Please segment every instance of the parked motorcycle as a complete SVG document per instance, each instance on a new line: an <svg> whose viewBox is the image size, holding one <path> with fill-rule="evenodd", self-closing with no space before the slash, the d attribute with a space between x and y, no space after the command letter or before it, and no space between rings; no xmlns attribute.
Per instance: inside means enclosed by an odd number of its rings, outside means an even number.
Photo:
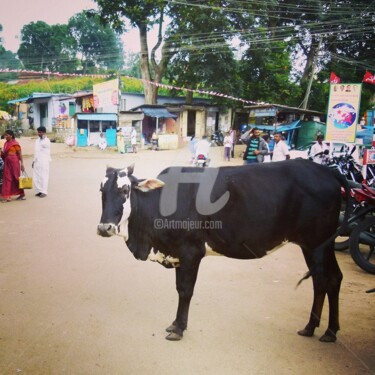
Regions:
<svg viewBox="0 0 375 375"><path fill-rule="evenodd" d="M343 251L349 249L349 237L359 222L363 221L368 215L373 215L375 212L375 207L373 195L368 193L369 186L362 184L363 185L350 181L349 181L349 186L351 187L352 207L352 211L346 227L346 232L342 234L341 238L336 238L334 246L336 251ZM344 211L342 211L339 218L340 225L343 221L344 215ZM342 188L342 194L345 198L345 192Z"/></svg>
<svg viewBox="0 0 375 375"><path fill-rule="evenodd" d="M223 133L219 130L217 130L212 134L211 139L211 144L218 146L223 146L224 137Z"/></svg>
<svg viewBox="0 0 375 375"><path fill-rule="evenodd" d="M355 263L361 268L367 272L375 274L375 190L363 183L360 188L352 188L351 193L353 200L353 210L348 221L347 232L342 235L350 237L341 242L335 242L335 250L343 250L349 247L351 256Z"/></svg>
<svg viewBox="0 0 375 375"><path fill-rule="evenodd" d="M362 183L364 179L362 173L362 166L356 162L352 155L354 154L355 148L354 146L350 153L338 156L334 156L328 159L325 164L329 167L338 170L344 177L350 181L353 181L358 183Z"/></svg>
<svg viewBox="0 0 375 375"><path fill-rule="evenodd" d="M375 218L374 214L375 208L375 189L363 184L361 195L364 191L366 196L365 198L370 206L372 205L374 209L370 214L365 216L356 226L351 233L349 239L349 243L350 253L355 263L364 270L375 275Z"/></svg>

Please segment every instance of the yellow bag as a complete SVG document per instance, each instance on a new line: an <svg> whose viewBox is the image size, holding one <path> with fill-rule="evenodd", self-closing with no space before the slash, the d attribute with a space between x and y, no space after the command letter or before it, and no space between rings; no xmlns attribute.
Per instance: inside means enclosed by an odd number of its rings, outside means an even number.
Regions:
<svg viewBox="0 0 375 375"><path fill-rule="evenodd" d="M22 189L31 189L33 188L32 177L27 177L29 176L25 173L27 172L22 172L22 174L19 178L19 188Z"/></svg>

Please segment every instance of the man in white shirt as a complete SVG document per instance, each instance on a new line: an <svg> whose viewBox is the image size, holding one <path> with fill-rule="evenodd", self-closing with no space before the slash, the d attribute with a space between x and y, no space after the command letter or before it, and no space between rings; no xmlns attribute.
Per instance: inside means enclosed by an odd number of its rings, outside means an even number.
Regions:
<svg viewBox="0 0 375 375"><path fill-rule="evenodd" d="M272 162L281 161L290 159L290 155L289 150L287 145L282 139L282 133L278 132L274 134L274 137L275 144L273 152L272 161Z"/></svg>
<svg viewBox="0 0 375 375"><path fill-rule="evenodd" d="M50 141L46 135L46 128L42 126L37 129L38 134L38 138L35 143L35 148L34 157L32 165L33 169L33 177L35 189L37 191L36 196L43 198L47 196L48 192L49 172L49 168L51 159L50 152Z"/></svg>
<svg viewBox="0 0 375 375"><path fill-rule="evenodd" d="M210 161L209 156L210 147L211 145L209 141L208 143L207 136L204 135L201 140L196 143L195 148L195 159L197 159L198 155L202 154L203 155L204 155L207 161L206 160L206 165L208 165Z"/></svg>
<svg viewBox="0 0 375 375"><path fill-rule="evenodd" d="M207 140L207 136L203 136L201 140L198 142L197 142L195 147L196 151L195 153L196 157L200 154L203 154L207 159L209 155L210 145L210 144Z"/></svg>
<svg viewBox="0 0 375 375"><path fill-rule="evenodd" d="M328 156L329 150L328 146L324 141L323 143L324 138L322 134L317 135L317 142L311 147L310 156L315 163L322 164L322 163L325 158L327 154Z"/></svg>

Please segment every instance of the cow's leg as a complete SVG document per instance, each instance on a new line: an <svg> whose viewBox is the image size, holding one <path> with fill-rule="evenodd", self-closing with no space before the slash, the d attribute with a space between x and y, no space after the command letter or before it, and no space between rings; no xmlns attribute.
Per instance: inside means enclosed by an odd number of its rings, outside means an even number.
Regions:
<svg viewBox="0 0 375 375"><path fill-rule="evenodd" d="M339 329L339 294L342 278L342 274L335 258L333 243L330 247L326 248L323 257L323 271L312 276L313 280L314 295L314 299L309 321L305 328L297 333L303 336L313 336L315 328L319 326L326 293L328 295L329 305L329 323L328 328L325 333L319 340L323 342L336 342L336 334ZM310 270L313 262L309 252L303 249L304 257Z"/></svg>
<svg viewBox="0 0 375 375"><path fill-rule="evenodd" d="M340 329L339 322L339 294L342 280L343 276L340 269L338 264L333 249L328 256L328 275L327 292L329 304L329 321L328 328L325 333L320 339L320 341L325 342L336 342L336 332Z"/></svg>
<svg viewBox="0 0 375 375"><path fill-rule="evenodd" d="M313 278L313 282L314 298L309 321L305 328L297 332L299 335L309 337L313 336L315 330L320 324L320 320L324 303L326 292L326 290L324 286L326 283L324 279L323 275L316 275L311 278Z"/></svg>
<svg viewBox="0 0 375 375"><path fill-rule="evenodd" d="M309 337L313 336L315 331L316 327L319 327L323 307L326 293L326 277L322 274L317 274L312 276L313 282L313 287L314 295L312 308L309 321L303 330L298 331L298 335ZM303 254L307 265L310 270L312 269L313 259L312 252L307 248L302 247Z"/></svg>
<svg viewBox="0 0 375 375"><path fill-rule="evenodd" d="M180 258L180 267L176 268L176 288L179 295L179 302L175 321L166 329L169 333L166 337L166 339L174 341L181 340L183 335L183 331L187 328L188 317L190 302L192 297L200 263L202 256L197 256L193 259L186 259Z"/></svg>

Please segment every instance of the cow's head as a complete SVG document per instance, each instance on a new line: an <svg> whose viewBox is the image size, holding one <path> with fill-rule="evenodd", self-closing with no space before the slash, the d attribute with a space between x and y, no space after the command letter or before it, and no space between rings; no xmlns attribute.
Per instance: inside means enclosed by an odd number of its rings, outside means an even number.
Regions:
<svg viewBox="0 0 375 375"><path fill-rule="evenodd" d="M161 181L156 179L150 179L139 181L132 175L134 168L134 164L129 167L122 169L107 167L106 174L101 184L100 190L102 195L102 213L100 223L97 228L97 234L106 237L117 235L123 237L126 242L129 236L128 231L128 222L131 212L131 202L130 198L132 189L138 189L145 192L157 188L161 187L165 184Z"/></svg>

